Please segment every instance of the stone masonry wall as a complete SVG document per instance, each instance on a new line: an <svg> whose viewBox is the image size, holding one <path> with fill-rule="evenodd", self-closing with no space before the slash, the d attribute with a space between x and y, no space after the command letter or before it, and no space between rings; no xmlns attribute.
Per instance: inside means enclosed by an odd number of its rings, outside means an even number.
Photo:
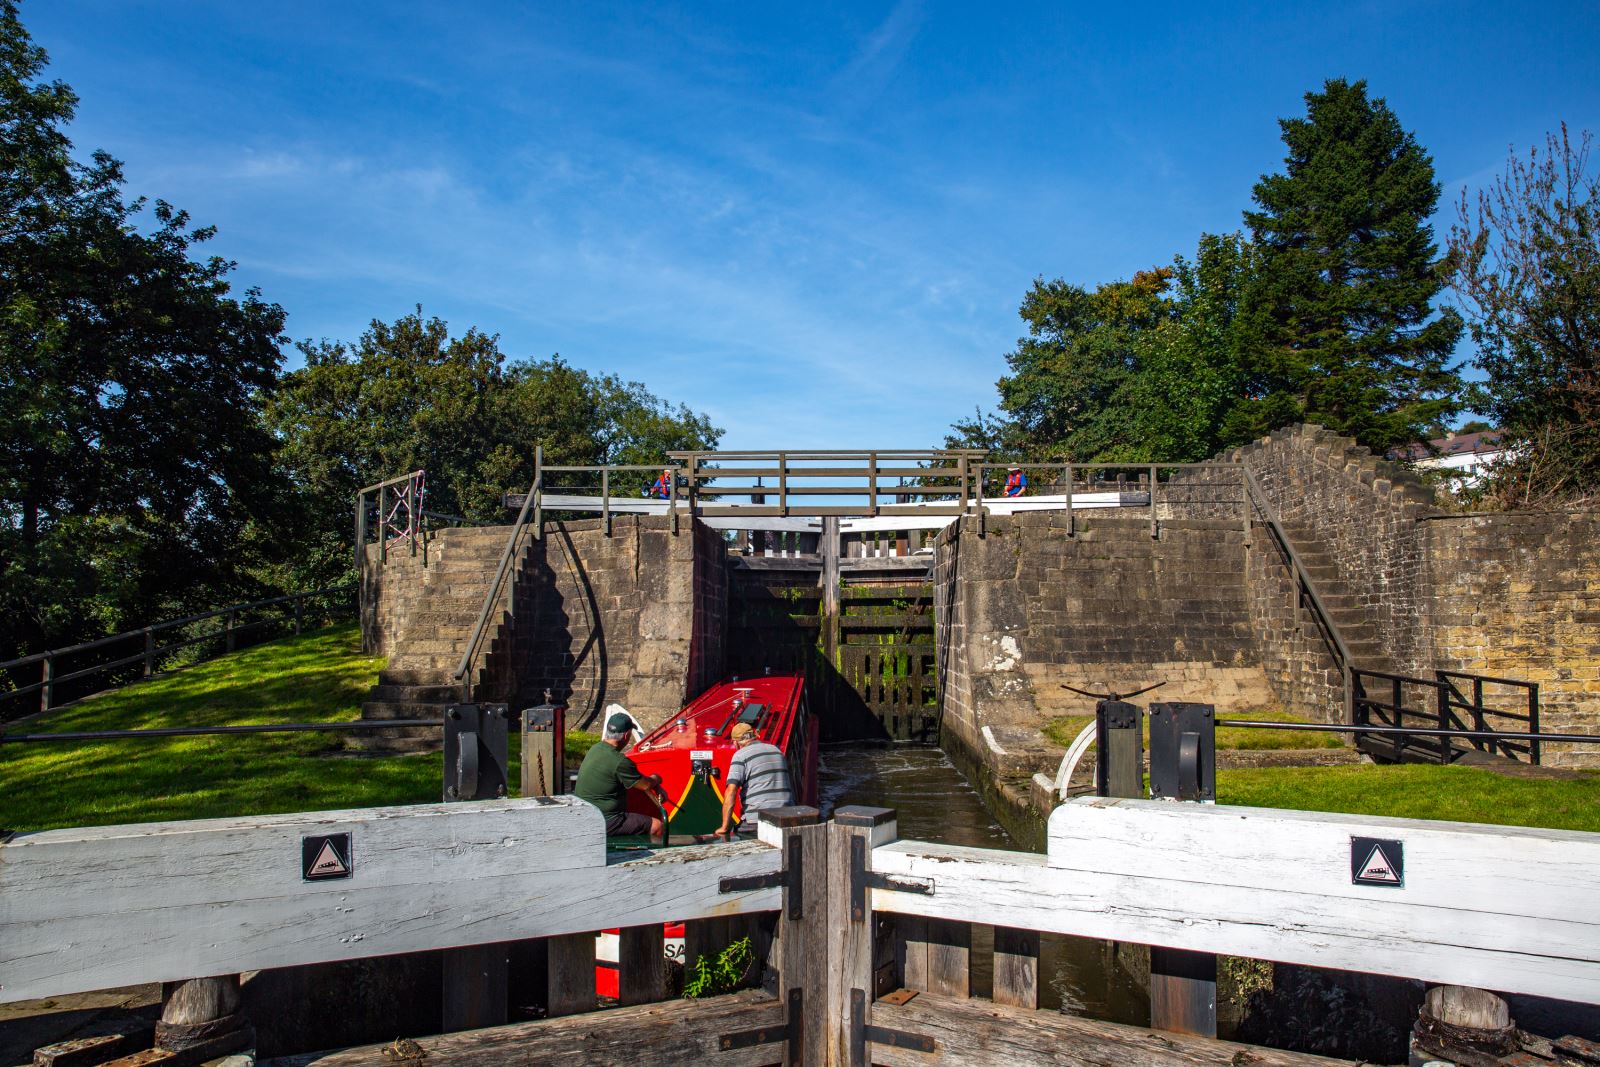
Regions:
<svg viewBox="0 0 1600 1067"><path fill-rule="evenodd" d="M987 536L979 538L976 520L964 519L940 535L936 578L945 728L976 749L981 727L1036 726L1052 716L1092 713L1094 701L1060 688L1062 683L1089 690L1131 690L1160 680L1167 683L1149 699L1206 701L1237 710L1277 703L1259 664L1250 621L1244 533L1237 520L1173 520L1162 523L1159 540L1150 536L1148 518L1093 514L1076 518L1077 536L1068 537L1064 513L1026 513L988 519Z"/></svg>
<svg viewBox="0 0 1600 1067"><path fill-rule="evenodd" d="M1600 514L1592 512L1522 513L1436 517L1419 524L1425 546L1435 664L1438 668L1532 681L1540 684L1541 729L1552 732L1600 733ZM1549 745L1543 761L1552 765L1600 766L1600 745Z"/></svg>
<svg viewBox="0 0 1600 1067"><path fill-rule="evenodd" d="M1248 466L1300 550L1305 543L1326 549L1336 570L1336 580L1348 591L1383 638L1385 661L1356 664L1371 669L1411 672L1431 667L1422 540L1417 519L1436 513L1433 491L1407 470L1376 457L1366 449L1319 426L1303 425L1284 429L1224 457Z"/></svg>
<svg viewBox="0 0 1600 1067"><path fill-rule="evenodd" d="M617 515L608 537L600 520L548 521L542 539L529 539L512 586L510 615L501 620L486 650L478 692L486 699L503 700L518 708L543 700L545 691L569 704L569 724L593 726L606 703L621 702L648 728L663 720L723 672L727 602L726 551L717 533L686 521L675 536L666 517ZM428 562L445 557L436 545L427 557L391 554L386 568L366 567L363 628L370 647L391 657L404 652L412 637L439 637L436 633L408 635L407 621L429 611ZM444 532L447 538L503 546L508 527ZM482 562L482 581L491 580L498 557Z"/></svg>

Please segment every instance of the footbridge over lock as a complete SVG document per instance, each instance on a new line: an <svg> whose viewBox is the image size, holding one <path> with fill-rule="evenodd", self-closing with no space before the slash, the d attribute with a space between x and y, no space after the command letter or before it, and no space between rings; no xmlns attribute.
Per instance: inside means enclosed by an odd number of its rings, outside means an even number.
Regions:
<svg viewBox="0 0 1600 1067"><path fill-rule="evenodd" d="M1163 699L1207 701L1235 711L1277 706L1325 723L1534 732L1585 732L1600 723L1600 668L1590 615L1600 608L1600 521L1592 515L1465 516L1443 510L1416 476L1319 427L1293 427L1203 464L1003 464L966 450L680 452L652 466L560 466L539 461L529 491L508 495L505 526L435 528L422 519L420 474L372 490L357 503L363 625L369 647L391 658L364 714L406 719L466 694L523 705L562 699L580 724L616 701L653 726L721 676L764 670L803 671L835 735L941 739L1021 782L1046 766L1037 728L1051 716L1089 714L1093 702L1061 687L1124 692L1164 680ZM1535 762L1584 763L1579 746L1504 744L1493 738L1399 740L1371 733L1360 744L1385 758L1450 759L1472 747Z"/></svg>

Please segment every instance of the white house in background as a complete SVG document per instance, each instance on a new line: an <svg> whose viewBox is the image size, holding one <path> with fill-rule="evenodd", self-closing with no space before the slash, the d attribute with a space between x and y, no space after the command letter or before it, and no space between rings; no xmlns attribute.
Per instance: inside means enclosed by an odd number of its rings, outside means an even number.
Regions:
<svg viewBox="0 0 1600 1067"><path fill-rule="evenodd" d="M1387 458L1410 461L1417 469L1453 472L1453 482L1457 487L1466 488L1476 485L1489 466L1504 453L1496 429L1463 434L1450 434L1443 438L1431 440L1426 447L1420 443L1393 450Z"/></svg>

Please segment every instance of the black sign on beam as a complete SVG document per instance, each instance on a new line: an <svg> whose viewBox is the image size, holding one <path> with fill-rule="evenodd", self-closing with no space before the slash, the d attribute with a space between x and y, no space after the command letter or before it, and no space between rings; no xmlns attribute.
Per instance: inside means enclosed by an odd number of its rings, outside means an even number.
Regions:
<svg viewBox="0 0 1600 1067"><path fill-rule="evenodd" d="M302 876L304 881L315 881L348 878L353 870L353 858L350 832L302 837Z"/></svg>
<svg viewBox="0 0 1600 1067"><path fill-rule="evenodd" d="M1352 836L1350 855L1352 881L1354 885L1394 888L1404 888L1404 864L1403 841Z"/></svg>

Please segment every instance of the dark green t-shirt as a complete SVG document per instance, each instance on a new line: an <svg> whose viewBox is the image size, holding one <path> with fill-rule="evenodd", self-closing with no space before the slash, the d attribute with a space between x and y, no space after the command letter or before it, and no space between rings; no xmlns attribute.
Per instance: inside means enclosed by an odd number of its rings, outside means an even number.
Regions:
<svg viewBox="0 0 1600 1067"><path fill-rule="evenodd" d="M589 749L580 767L574 792L581 799L594 805L605 815L621 814L626 811L625 795L628 788L642 779L642 775L632 760L610 744L598 742Z"/></svg>

